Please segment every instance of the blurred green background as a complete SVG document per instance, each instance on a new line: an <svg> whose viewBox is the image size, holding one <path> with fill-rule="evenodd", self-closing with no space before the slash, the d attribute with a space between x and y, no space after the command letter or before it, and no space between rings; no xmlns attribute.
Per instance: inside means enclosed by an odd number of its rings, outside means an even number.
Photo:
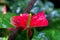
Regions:
<svg viewBox="0 0 60 40"><path fill-rule="evenodd" d="M58 2L60 2L59 0L55 0L56 1L56 3L55 2L53 2L53 0L44 0L44 1L43 0L38 0L35 3L32 9L30 10L30 13L35 14L40 11L45 10L45 14L49 22L49 26L44 28L35 28L35 32L33 33L32 40L60 40L60 6L58 6L59 5ZM27 6L30 0L0 0L0 40L7 40L8 36L11 33L11 31L9 31L7 29L4 28L15 28L10 24L10 19L12 16L19 15L20 13L23 13L24 10ZM20 31L18 31L17 35L16 35L17 36L15 40L26 40L26 38L25 38L26 36L25 34L27 33L24 33L24 32L20 33ZM7 13L6 14L3 14L2 10L3 10L3 7L5 3L7 5ZM1 36L3 39L1 39ZM25 36L23 37L24 34ZM19 35L21 35L19 36ZM57 4L56 4L57 3ZM56 6L57 5L57 6ZM19 34L20 33L20 34Z"/></svg>

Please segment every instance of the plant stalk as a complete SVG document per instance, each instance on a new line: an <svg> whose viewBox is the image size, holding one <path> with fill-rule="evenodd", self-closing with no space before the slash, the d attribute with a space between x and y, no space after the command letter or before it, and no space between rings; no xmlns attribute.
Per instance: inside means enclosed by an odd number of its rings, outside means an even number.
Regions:
<svg viewBox="0 0 60 40"><path fill-rule="evenodd" d="M24 9L24 13L29 13L32 8L33 8L34 4L36 1L37 0L30 0L30 1L25 10Z"/></svg>

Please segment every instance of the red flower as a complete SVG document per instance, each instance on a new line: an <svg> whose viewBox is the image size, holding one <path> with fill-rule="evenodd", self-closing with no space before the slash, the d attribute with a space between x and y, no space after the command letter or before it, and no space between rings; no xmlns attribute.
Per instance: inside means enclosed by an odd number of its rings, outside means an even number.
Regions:
<svg viewBox="0 0 60 40"><path fill-rule="evenodd" d="M40 11L42 12L39 12L36 14L32 16L31 15L30 24L29 26L31 27L29 28L40 27L48 26L48 21L45 16L44 11ZM27 13L25 13L19 16L16 16L12 17L11 22L14 27L15 25L17 29L18 28L20 27L26 29L28 27L26 27L28 22L29 14Z"/></svg>

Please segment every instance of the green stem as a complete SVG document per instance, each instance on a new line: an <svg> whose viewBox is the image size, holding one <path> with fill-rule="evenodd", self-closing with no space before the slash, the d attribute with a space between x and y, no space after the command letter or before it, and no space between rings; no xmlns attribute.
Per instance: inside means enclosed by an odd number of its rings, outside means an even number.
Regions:
<svg viewBox="0 0 60 40"><path fill-rule="evenodd" d="M30 30L27 30L27 40L29 40L29 38L28 31Z"/></svg>
<svg viewBox="0 0 60 40"><path fill-rule="evenodd" d="M34 27L34 35L36 35L38 33Z"/></svg>

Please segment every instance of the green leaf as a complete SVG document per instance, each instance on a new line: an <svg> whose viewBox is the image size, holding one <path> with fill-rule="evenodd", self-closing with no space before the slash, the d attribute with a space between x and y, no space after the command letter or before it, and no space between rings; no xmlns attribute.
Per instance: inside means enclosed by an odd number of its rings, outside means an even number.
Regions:
<svg viewBox="0 0 60 40"><path fill-rule="evenodd" d="M6 37L10 34L10 30L9 32L8 30L4 28L0 28L0 37Z"/></svg>
<svg viewBox="0 0 60 40"><path fill-rule="evenodd" d="M44 30L39 32L38 34L33 36L32 40L60 40L60 34L59 30L53 29L47 29L49 30Z"/></svg>
<svg viewBox="0 0 60 40"><path fill-rule="evenodd" d="M11 17L16 15L17 14L7 12L6 14L0 13L0 28L12 28L13 27L10 22Z"/></svg>
<svg viewBox="0 0 60 40"><path fill-rule="evenodd" d="M19 30L15 36L15 40L27 40L27 34L26 30L24 31Z"/></svg>

